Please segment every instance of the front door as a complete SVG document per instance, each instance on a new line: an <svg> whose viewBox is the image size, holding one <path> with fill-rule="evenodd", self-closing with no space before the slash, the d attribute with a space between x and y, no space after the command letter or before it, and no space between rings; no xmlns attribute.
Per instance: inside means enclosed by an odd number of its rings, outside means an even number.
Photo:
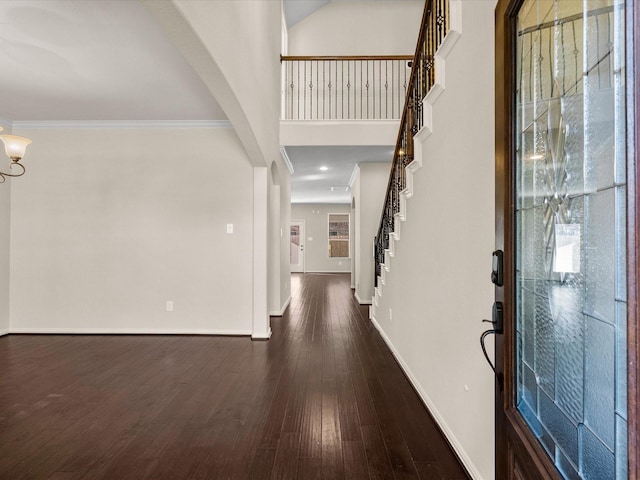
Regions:
<svg viewBox="0 0 640 480"><path fill-rule="evenodd" d="M305 221L292 221L290 225L290 260L291 272L296 273L304 273L304 241L305 237L304 233Z"/></svg>
<svg viewBox="0 0 640 480"><path fill-rule="evenodd" d="M636 111L634 60L638 47L633 25L638 19L636 0L499 0L496 14L496 248L504 252L504 281L497 282L495 299L504 312L503 333L496 337L496 479L525 479L552 478L612 480L638 478L637 413L637 342L635 237L637 180L635 175Z"/></svg>

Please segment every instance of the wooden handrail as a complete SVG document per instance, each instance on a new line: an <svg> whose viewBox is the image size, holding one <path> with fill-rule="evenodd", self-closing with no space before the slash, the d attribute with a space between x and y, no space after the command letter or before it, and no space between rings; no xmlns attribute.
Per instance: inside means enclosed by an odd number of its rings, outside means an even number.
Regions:
<svg viewBox="0 0 640 480"><path fill-rule="evenodd" d="M425 6L423 12L419 34L415 52L412 58L412 67L409 79L403 112L401 119L401 123L396 142L396 147L394 153L393 165L394 167L401 149L402 138L404 131L404 127L409 111L409 104L412 98L409 92L413 90L414 81L417 74L419 57L426 33L428 17L431 11L432 0L425 0ZM394 170L392 167L387 187L387 191L385 201L386 205L390 193L394 177Z"/></svg>
<svg viewBox="0 0 640 480"><path fill-rule="evenodd" d="M407 55L371 55L349 56L288 56L280 55L280 61L302 61L325 60L337 61L358 60L404 60L411 61L415 56Z"/></svg>
<svg viewBox="0 0 640 480"><path fill-rule="evenodd" d="M406 186L405 167L413 161L413 136L419 131L423 124L422 107L422 101L435 81L435 66L434 57L448 30L448 20L449 0L425 0L425 5L415 53L412 62L412 66L399 130L383 208L379 227L375 242L375 286L381 273L381 266L384 261L385 251L389 246L389 237L394 227L394 215L400 212L400 195Z"/></svg>

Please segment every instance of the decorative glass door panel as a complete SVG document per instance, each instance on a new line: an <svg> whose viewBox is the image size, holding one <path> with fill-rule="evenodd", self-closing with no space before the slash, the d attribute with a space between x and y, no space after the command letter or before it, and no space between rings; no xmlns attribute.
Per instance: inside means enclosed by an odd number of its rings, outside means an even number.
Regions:
<svg viewBox="0 0 640 480"><path fill-rule="evenodd" d="M516 227L516 408L564 478L605 479L627 479L626 332L627 304L626 281L626 175L624 2L620 0L524 0L517 17L516 68L516 171L515 175Z"/></svg>
<svg viewBox="0 0 640 480"><path fill-rule="evenodd" d="M291 272L304 272L304 221L293 221L290 225L290 262Z"/></svg>

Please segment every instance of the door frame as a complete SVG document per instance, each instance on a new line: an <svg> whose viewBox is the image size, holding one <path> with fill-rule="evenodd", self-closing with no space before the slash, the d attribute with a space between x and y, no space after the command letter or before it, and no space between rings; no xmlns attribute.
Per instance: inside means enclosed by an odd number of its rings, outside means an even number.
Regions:
<svg viewBox="0 0 640 480"><path fill-rule="evenodd" d="M520 478L558 479L557 470L516 409L514 360L515 356L515 312L513 300L515 296L515 247L514 216L515 194L514 157L515 53L516 15L524 0L498 0L495 12L495 210L495 249L504 251L504 286L495 286L495 300L504 304L504 334L495 336L495 354L497 378L495 384L496 458L496 479L510 479L518 461L525 471L520 473ZM640 181L639 161L640 143L640 93L632 97L628 92L628 110L633 110L635 121L634 129L627 132L627 136L634 142L635 148L629 150L627 165L627 177L628 333L628 479L640 480L640 381L638 377L640 358L640 329L637 322L640 317L640 300L639 267L640 249L637 241L640 227L640 212L637 198ZM634 6L635 0L626 0L627 39L631 31L639 32L634 37L632 46L627 40L627 87L629 92L637 91L640 81L640 4Z"/></svg>
<svg viewBox="0 0 640 480"><path fill-rule="evenodd" d="M305 220L290 220L290 226L296 224L300 226L300 244L301 250L302 262L301 266L299 270L298 269L294 270L292 265L290 262L291 272L294 273L305 273ZM289 242L291 245L291 233L289 227ZM288 256L291 262L291 255Z"/></svg>

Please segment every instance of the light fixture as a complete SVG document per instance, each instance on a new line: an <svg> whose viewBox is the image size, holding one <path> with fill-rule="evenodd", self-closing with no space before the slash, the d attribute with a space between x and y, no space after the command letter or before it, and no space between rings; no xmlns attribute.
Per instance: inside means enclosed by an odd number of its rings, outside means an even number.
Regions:
<svg viewBox="0 0 640 480"><path fill-rule="evenodd" d="M329 168L326 166L321 166L320 165L319 170L324 171L328 171Z"/></svg>
<svg viewBox="0 0 640 480"><path fill-rule="evenodd" d="M25 167L19 162L25 155L26 148L32 141L26 138L14 135L0 135L0 138L4 144L6 154L11 160L10 169L17 165L22 170L18 173L7 173L0 171L0 183L4 183L6 181L6 177L17 177L22 176L25 172ZM0 127L0 131L3 131L2 127Z"/></svg>

